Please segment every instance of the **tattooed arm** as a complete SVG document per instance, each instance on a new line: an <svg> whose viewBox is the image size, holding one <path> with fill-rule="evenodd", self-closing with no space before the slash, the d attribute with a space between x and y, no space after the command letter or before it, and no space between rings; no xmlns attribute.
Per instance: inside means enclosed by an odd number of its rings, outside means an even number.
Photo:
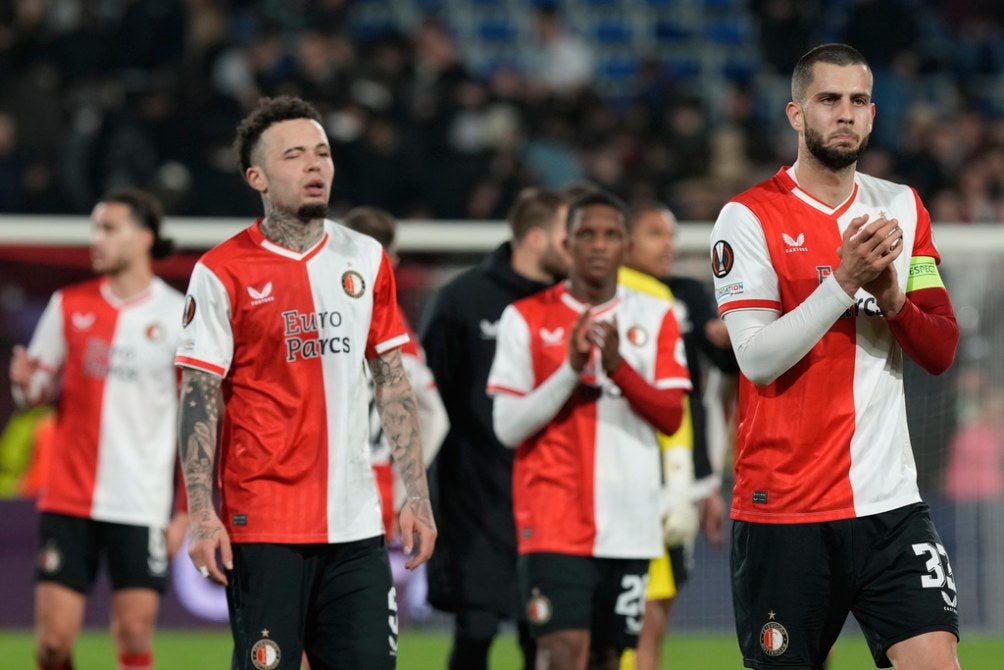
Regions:
<svg viewBox="0 0 1004 670"><path fill-rule="evenodd" d="M182 378L182 388L179 409L179 455L187 494L189 523L189 555L194 564L204 575L222 584L226 584L227 578L217 563L215 552L219 549L224 568L232 570L232 553L228 534L215 510L213 502L213 475L217 449L219 417L223 410L223 400L221 390L221 378L208 372L185 367Z"/></svg>
<svg viewBox="0 0 1004 670"><path fill-rule="evenodd" d="M394 349L369 360L375 388L374 396L384 433L391 448L394 465L407 493L407 497L400 514L400 523L404 553L412 555L405 567L412 569L425 562L432 554L437 533L430 503L419 430L417 402L403 365L399 349Z"/></svg>

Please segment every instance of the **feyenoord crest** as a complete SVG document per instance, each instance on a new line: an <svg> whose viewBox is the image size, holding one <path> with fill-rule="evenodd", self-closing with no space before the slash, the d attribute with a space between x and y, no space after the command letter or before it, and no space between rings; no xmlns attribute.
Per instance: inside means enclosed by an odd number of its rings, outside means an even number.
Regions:
<svg viewBox="0 0 1004 670"><path fill-rule="evenodd" d="M770 619L762 628L760 632L760 644L761 648L766 655L773 657L783 654L787 649L789 645L789 636L784 626L774 620L775 613L773 611L769 613Z"/></svg>
<svg viewBox="0 0 1004 670"><path fill-rule="evenodd" d="M42 572L46 574L54 574L58 572L62 565L62 556L60 551L54 541L50 540L40 552L39 557L39 566Z"/></svg>
<svg viewBox="0 0 1004 670"><path fill-rule="evenodd" d="M365 288L365 282L361 274L354 270L348 270L343 273L341 280L342 287L346 294L353 298L358 298L363 295Z"/></svg>
<svg viewBox="0 0 1004 670"><path fill-rule="evenodd" d="M145 331L146 338L153 342L158 342L164 339L165 335L165 327L159 322L154 321L148 325Z"/></svg>
<svg viewBox="0 0 1004 670"><path fill-rule="evenodd" d="M629 327L626 334L629 342L636 346L642 346L646 344L648 340L648 334L646 330L638 325Z"/></svg>
<svg viewBox="0 0 1004 670"><path fill-rule="evenodd" d="M550 601L547 597L540 593L539 589L534 588L527 609L527 614L530 621L535 624L540 625L546 624L550 620L553 613L552 605Z"/></svg>
<svg viewBox="0 0 1004 670"><path fill-rule="evenodd" d="M274 670L278 667L281 657L281 651L277 643L268 638L269 631L266 629L262 631L263 638L258 641L252 646L251 653L251 660L254 667L258 670Z"/></svg>

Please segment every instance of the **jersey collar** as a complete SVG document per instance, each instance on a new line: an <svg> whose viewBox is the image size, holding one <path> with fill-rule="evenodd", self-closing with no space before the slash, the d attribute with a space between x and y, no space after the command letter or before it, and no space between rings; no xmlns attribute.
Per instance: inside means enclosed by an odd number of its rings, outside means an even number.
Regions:
<svg viewBox="0 0 1004 670"><path fill-rule="evenodd" d="M110 281L106 278L102 278L99 285L99 290L104 300L117 310L131 307L149 300L153 295L156 278L142 291L135 295L125 299L116 296L112 290L110 285Z"/></svg>
<svg viewBox="0 0 1004 670"><path fill-rule="evenodd" d="M308 260L318 253L326 244L329 238L328 221L324 222L325 231L319 241L303 252L296 251L282 246L273 242L265 237L260 228L263 219L259 219L248 229L248 233L255 244L266 250L289 259L297 261L304 261Z"/></svg>
<svg viewBox="0 0 1004 670"><path fill-rule="evenodd" d="M844 201L835 207L831 207L826 203L817 199L798 185L793 176L793 165L780 168L777 177L792 194L813 208L831 217L838 218L847 211L856 199L859 190L859 186L856 174L852 191Z"/></svg>
<svg viewBox="0 0 1004 670"><path fill-rule="evenodd" d="M582 302L572 296L568 289L569 283L567 280L561 283L561 299L563 303L575 312L580 314L587 310L592 310L592 314L595 319L614 312L621 302L622 297L623 287L618 284L615 296L609 300L599 305L592 306Z"/></svg>

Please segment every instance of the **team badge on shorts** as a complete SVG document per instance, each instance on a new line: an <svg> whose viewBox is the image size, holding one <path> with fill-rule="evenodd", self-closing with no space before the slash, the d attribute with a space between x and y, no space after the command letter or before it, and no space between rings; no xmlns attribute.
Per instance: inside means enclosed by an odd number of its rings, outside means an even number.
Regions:
<svg viewBox="0 0 1004 670"><path fill-rule="evenodd" d="M341 277L341 285L346 294L353 298L358 298L362 296L365 290L365 281L360 273L354 270L346 270Z"/></svg>
<svg viewBox="0 0 1004 670"><path fill-rule="evenodd" d="M267 637L269 632L266 628L262 633L263 638L258 641L252 646L251 653L251 660L253 665L256 670L275 670L278 666L281 659L281 651L277 643Z"/></svg>
<svg viewBox="0 0 1004 670"><path fill-rule="evenodd" d="M527 606L527 616L532 623L539 625L543 625L550 621L553 613L553 608L551 602L547 597L540 593L539 589L533 588L530 600Z"/></svg>
<svg viewBox="0 0 1004 670"><path fill-rule="evenodd" d="M789 637L787 631L783 625L774 620L775 612L769 612L770 619L762 628L760 632L760 645L763 652L767 655L773 657L779 656L787 650L789 645Z"/></svg>
<svg viewBox="0 0 1004 670"><path fill-rule="evenodd" d="M632 326L627 329L626 335L629 342L636 346L644 346L648 341L649 337L647 331L640 326Z"/></svg>
<svg viewBox="0 0 1004 670"><path fill-rule="evenodd" d="M54 541L50 539L39 553L38 561L41 572L49 575L57 573L62 566L63 560L62 554Z"/></svg>

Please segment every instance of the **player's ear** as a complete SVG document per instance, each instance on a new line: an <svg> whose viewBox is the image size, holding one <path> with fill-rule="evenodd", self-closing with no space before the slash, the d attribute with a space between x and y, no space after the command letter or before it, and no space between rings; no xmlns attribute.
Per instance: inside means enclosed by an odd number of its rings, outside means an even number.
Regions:
<svg viewBox="0 0 1004 670"><path fill-rule="evenodd" d="M535 253L542 253L546 246L546 241L544 231L540 228L535 226L528 229L521 243L524 248L528 249Z"/></svg>
<svg viewBox="0 0 1004 670"><path fill-rule="evenodd" d="M255 165L250 165L245 172L245 178L248 184L255 190L263 193L267 192L268 184L267 178L259 167Z"/></svg>
<svg viewBox="0 0 1004 670"><path fill-rule="evenodd" d="M787 104L785 112L790 124L795 131L801 132L804 127L803 111L801 105L792 101Z"/></svg>

